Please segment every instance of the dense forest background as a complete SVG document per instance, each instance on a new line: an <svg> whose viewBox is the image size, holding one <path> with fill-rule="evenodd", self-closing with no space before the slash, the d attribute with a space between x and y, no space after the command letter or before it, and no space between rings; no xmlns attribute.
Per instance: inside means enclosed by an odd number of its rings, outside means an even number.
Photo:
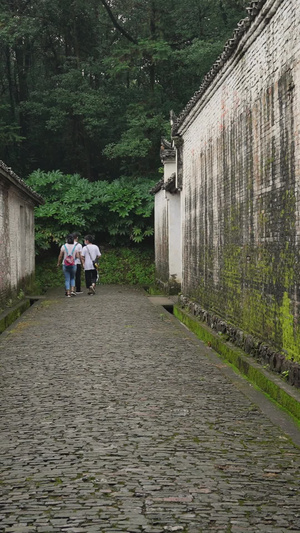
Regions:
<svg viewBox="0 0 300 533"><path fill-rule="evenodd" d="M129 214L121 187L127 184L127 198L142 190L143 201L139 198L135 206L135 217L149 218L148 188L151 183L159 180L159 149L161 136L170 136L169 114L171 109L177 114L183 109L222 50L238 21L245 16L246 0L94 0L0 0L0 158L24 179L35 173L30 183L47 199L50 195L58 213L61 188L69 190L68 182L73 175L73 189L80 185L76 199L79 210L93 198L94 191L88 189L90 184L97 183L98 197L105 198L99 217L107 210L118 215L118 208L125 223ZM133 222L128 222L126 232L123 225L113 219L114 237L119 231L135 241ZM149 227L135 226L137 240L150 233ZM58 219L43 206L43 217L52 217L52 231ZM97 219L97 201L89 203L90 213ZM110 197L115 199L114 210L110 210ZM68 222L67 210L59 214ZM74 222L84 226L86 218ZM55 184L60 183L57 192L55 197ZM112 235L106 227L106 235ZM123 208L117 203L122 200Z"/></svg>

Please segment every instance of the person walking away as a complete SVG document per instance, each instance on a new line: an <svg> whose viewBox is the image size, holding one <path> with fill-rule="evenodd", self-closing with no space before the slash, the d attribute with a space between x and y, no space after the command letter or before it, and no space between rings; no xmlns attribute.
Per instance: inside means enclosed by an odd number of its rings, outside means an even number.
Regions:
<svg viewBox="0 0 300 533"><path fill-rule="evenodd" d="M72 234L69 234L66 239L66 243L61 247L57 263L57 268L62 263L65 280L65 288L67 297L76 296L75 283L76 266L75 261L76 257L79 257L79 255L76 251L76 243L74 246L74 239Z"/></svg>
<svg viewBox="0 0 300 533"><path fill-rule="evenodd" d="M98 246L93 243L93 237L90 235L86 235L84 239L85 245L82 250L82 256L84 263L85 276L86 286L89 295L93 294L94 296L95 293L97 277L97 269L95 268L95 264L100 257L101 253Z"/></svg>
<svg viewBox="0 0 300 533"><path fill-rule="evenodd" d="M76 289L76 294L82 294L81 285L81 267L82 259L81 261L82 246L78 241L79 236L77 232L73 232L74 244L76 244L76 251L79 255L79 257L76 257L75 261L76 267L75 283Z"/></svg>

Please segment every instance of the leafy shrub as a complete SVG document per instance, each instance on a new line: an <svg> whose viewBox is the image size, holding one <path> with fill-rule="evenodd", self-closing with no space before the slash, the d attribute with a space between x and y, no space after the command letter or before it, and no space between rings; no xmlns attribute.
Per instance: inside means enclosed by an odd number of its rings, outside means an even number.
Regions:
<svg viewBox="0 0 300 533"><path fill-rule="evenodd" d="M123 284L147 286L154 284L154 259L152 250L143 250L127 248L118 248L105 251L102 255L100 261L99 275L101 284ZM49 259L37 259L36 270L36 286L40 288L40 292L44 292L50 288L59 287L64 287L64 276L61 268L56 267L57 261L57 257ZM84 272L82 278L84 283Z"/></svg>
<svg viewBox="0 0 300 533"><path fill-rule="evenodd" d="M103 254L100 260L100 282L104 284L128 284L132 285L136 284L141 285L149 285L154 284L154 271L155 273L153 251L125 248L115 249L109 250Z"/></svg>
<svg viewBox="0 0 300 533"><path fill-rule="evenodd" d="M154 184L153 180L145 179L136 179L124 177L111 182L105 181L91 182L77 174L67 175L59 171L45 172L38 170L31 174L26 183L44 198L45 204L35 208L36 234L37 251L50 249L52 243L62 244L66 235L75 230L84 234L89 233L101 235L110 244L128 245L130 241L138 243L153 234L153 196L148 192Z"/></svg>
<svg viewBox="0 0 300 533"><path fill-rule="evenodd" d="M61 267L57 269L57 257L52 259L44 258L41 260L37 259L36 263L35 276L36 286L40 293L45 293L48 289L57 287L64 286L64 277L63 272Z"/></svg>

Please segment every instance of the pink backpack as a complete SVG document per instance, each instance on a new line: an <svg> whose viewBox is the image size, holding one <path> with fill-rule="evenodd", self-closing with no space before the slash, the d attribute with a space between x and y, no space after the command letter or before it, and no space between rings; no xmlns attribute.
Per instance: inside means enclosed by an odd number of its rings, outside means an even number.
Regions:
<svg viewBox="0 0 300 533"><path fill-rule="evenodd" d="M76 265L75 264L75 259L73 255L74 250L76 246L76 244L75 244L72 250L71 254L68 254L68 250L65 244L64 246L66 250L67 255L64 260L63 263L64 265L68 267Z"/></svg>

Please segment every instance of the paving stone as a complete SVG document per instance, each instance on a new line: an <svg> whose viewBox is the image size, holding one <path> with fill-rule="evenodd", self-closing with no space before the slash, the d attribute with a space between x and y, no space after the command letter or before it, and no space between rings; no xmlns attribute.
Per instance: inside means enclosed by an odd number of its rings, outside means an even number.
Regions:
<svg viewBox="0 0 300 533"><path fill-rule="evenodd" d="M21 327L8 329L0 338L0 460L1 464L0 505L1 510L0 531L15 533L165 533L169 531L196 533L211 531L271 532L300 531L299 503L300 499L300 454L293 442L256 407L217 366L196 339L171 316L152 304L141 289L108 286L100 288L92 299L87 296L66 300L61 288L49 294L43 304L35 305L20 318Z"/></svg>

